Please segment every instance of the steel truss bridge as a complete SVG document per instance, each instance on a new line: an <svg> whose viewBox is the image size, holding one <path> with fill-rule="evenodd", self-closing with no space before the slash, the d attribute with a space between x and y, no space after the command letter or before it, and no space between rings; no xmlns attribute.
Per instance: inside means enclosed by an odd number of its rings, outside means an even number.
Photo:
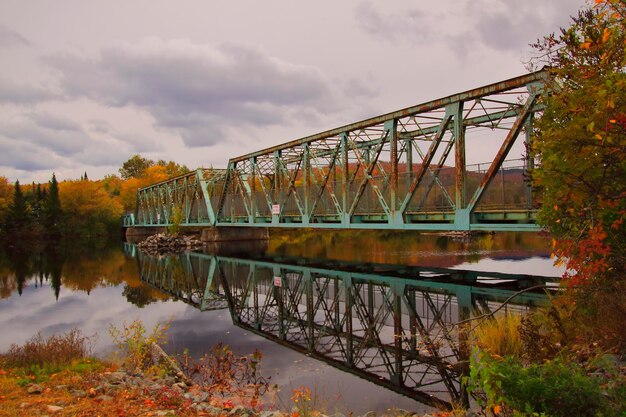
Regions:
<svg viewBox="0 0 626 417"><path fill-rule="evenodd" d="M142 281L202 310L228 308L235 325L372 382L427 404L449 409L453 402L465 401L461 378L467 368L468 345L455 323L468 318L491 312L516 291L554 280L548 277L386 265L362 265L339 262L303 264L301 259L251 259L195 253L164 257L138 252L138 260ZM521 310L548 300L544 292L527 292L514 299L507 309Z"/></svg>
<svg viewBox="0 0 626 417"><path fill-rule="evenodd" d="M543 90L547 73L543 70L375 117L228 160L228 169L202 169L138 190L136 212L125 217L124 226L162 226L170 224L174 210L181 211L184 225L215 226L405 229L416 230L539 230L534 219L539 202L528 182L527 172L534 165L531 159L508 160L509 153L517 140L529 140L534 117L541 109L537 101ZM471 165L466 164L466 150L477 145L473 138L489 137L489 146L496 155L487 163Z"/></svg>

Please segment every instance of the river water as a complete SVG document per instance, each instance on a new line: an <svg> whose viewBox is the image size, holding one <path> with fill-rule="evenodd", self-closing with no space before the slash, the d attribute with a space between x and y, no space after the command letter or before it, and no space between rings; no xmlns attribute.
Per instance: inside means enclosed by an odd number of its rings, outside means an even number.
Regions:
<svg viewBox="0 0 626 417"><path fill-rule="evenodd" d="M219 342L230 345L235 352L246 355L257 349L263 353L262 372L280 387L274 406L285 409L292 408L291 391L304 385L312 390L316 408L329 412L360 413L397 407L416 412L431 410L428 398L452 396L459 376L442 371L433 358L445 362L459 352L436 341L425 347L412 346L428 364L409 360L394 362L395 331L403 329L407 345L419 335L429 340L450 338L446 326L462 317L462 294L474 294L482 308L494 308L507 294L507 280L500 277L485 278L489 272L557 277L563 273L552 265L547 237L532 233L502 233L463 239L411 233L354 231L314 233L277 232L267 244L240 243L211 247L200 253L174 257L152 256L138 252L135 246L119 241L93 241L70 245L43 244L6 247L0 252L0 351L5 351L13 343L21 344L38 332L45 336L77 328L92 338L94 354L107 355L113 348L108 328L139 319L150 329L159 322L171 321L167 350L176 353L185 349L198 358ZM418 385L413 399L393 391L395 386ZM393 300L398 287L411 298ZM346 336L346 328L351 328L354 336ZM401 383L388 374L395 372ZM414 279L419 275L428 285ZM420 329L433 333L425 337Z"/></svg>

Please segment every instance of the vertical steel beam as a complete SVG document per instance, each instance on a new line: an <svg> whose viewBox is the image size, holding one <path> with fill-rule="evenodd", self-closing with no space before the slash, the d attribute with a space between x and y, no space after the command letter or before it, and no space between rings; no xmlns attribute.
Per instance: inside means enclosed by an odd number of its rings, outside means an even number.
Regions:
<svg viewBox="0 0 626 417"><path fill-rule="evenodd" d="M250 190L250 208L249 223L253 224L255 221L257 213L256 180L256 157L252 156L249 160L249 168Z"/></svg>
<svg viewBox="0 0 626 417"><path fill-rule="evenodd" d="M310 208L310 202L311 180L311 166L310 149L310 145L306 143L303 150L303 162L304 164L303 169L304 191L304 215L302 218L302 224L309 224L311 215Z"/></svg>
<svg viewBox="0 0 626 417"><path fill-rule="evenodd" d="M273 152L273 159L274 177L273 186L274 184L273 203L275 205L279 204L281 187L281 171L280 167L281 161L281 150L277 150ZM276 214L272 213L272 223L276 224L280 222L280 213ZM282 212L282 206L281 209Z"/></svg>
<svg viewBox="0 0 626 417"><path fill-rule="evenodd" d="M466 163L465 140L465 127L463 123L463 102L459 102L452 105L452 110L454 114L454 118L453 131L455 139L455 166L456 174L455 193L456 197L455 202L456 209L461 209L465 208L466 200L466 193L465 189L466 179Z"/></svg>
<svg viewBox="0 0 626 417"><path fill-rule="evenodd" d="M391 167L390 190L390 198L391 200L390 205L391 215L390 222L395 220L398 201L398 149L397 126L397 119L392 119L384 123L384 128L387 132L387 137L390 142L390 161Z"/></svg>
<svg viewBox="0 0 626 417"><path fill-rule="evenodd" d="M350 222L349 215L349 206L348 208L349 200L349 194L348 169L348 134L343 132L340 136L341 156L341 168L342 176L341 180L342 204L342 223L346 224Z"/></svg>

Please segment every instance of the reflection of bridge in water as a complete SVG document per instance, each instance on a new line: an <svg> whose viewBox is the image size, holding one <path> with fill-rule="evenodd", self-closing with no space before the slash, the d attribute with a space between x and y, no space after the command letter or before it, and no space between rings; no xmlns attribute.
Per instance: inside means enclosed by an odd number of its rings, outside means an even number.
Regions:
<svg viewBox="0 0 626 417"><path fill-rule="evenodd" d="M283 345L426 404L447 408L464 397L461 381L468 356L467 341L460 337L454 324L470 317L490 312L517 291L553 280L547 277L385 265L360 265L340 262L304 263L302 259L248 259L199 253L188 253L170 256L157 256L138 253L138 261L143 281L202 310L228 307L234 324ZM542 292L527 292L518 296L506 309L521 310L544 301L546 297Z"/></svg>
<svg viewBox="0 0 626 417"><path fill-rule="evenodd" d="M182 225L209 227L301 227L345 229L358 228L405 230L538 230L535 220L538 201L526 178L533 161L530 157L509 155L519 136L529 141L534 115L542 110L538 102L548 72L540 71L385 114L231 159L226 169L202 169L137 190L137 211L124 218L125 227L150 227L170 225L175 208L182 214ZM475 153L478 147L486 160L479 164L467 164L466 148Z"/></svg>

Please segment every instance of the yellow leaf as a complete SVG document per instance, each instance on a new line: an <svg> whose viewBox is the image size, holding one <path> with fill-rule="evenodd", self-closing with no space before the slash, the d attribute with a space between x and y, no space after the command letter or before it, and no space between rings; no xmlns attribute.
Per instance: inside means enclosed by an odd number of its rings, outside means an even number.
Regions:
<svg viewBox="0 0 626 417"><path fill-rule="evenodd" d="M596 138L599 140L602 140L603 139L601 135L600 134L596 134L595 137Z"/></svg>
<svg viewBox="0 0 626 417"><path fill-rule="evenodd" d="M615 124L616 123L616 119L610 119L609 122L613 124Z"/></svg>

